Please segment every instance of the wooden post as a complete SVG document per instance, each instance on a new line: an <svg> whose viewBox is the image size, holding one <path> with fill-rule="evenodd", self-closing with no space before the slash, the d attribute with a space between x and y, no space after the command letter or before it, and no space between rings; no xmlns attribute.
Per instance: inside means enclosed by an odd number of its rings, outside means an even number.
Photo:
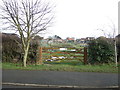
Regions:
<svg viewBox="0 0 120 90"><path fill-rule="evenodd" d="M84 47L84 64L87 64L87 49L88 48Z"/></svg>
<svg viewBox="0 0 120 90"><path fill-rule="evenodd" d="M42 47L40 47L39 52L39 64L43 64L42 59Z"/></svg>
<svg viewBox="0 0 120 90"><path fill-rule="evenodd" d="M42 59L42 47L38 47L38 54L37 63L35 64L39 65L43 64Z"/></svg>

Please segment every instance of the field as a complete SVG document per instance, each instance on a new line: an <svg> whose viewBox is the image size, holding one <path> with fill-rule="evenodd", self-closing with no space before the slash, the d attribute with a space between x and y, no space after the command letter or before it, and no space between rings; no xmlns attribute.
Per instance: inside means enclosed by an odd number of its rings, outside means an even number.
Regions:
<svg viewBox="0 0 120 90"><path fill-rule="evenodd" d="M112 73L118 73L118 67L114 66L116 65L112 63L113 64L109 64L93 65L85 65L81 62L77 60L63 60L61 61L55 61L49 62L51 61L45 61L43 65L34 65L36 64L32 65L28 65L27 67L23 67L21 63L15 63L17 64L9 63L2 63L2 69L12 69L27 70L34 70L49 71L60 71L75 72L97 72Z"/></svg>

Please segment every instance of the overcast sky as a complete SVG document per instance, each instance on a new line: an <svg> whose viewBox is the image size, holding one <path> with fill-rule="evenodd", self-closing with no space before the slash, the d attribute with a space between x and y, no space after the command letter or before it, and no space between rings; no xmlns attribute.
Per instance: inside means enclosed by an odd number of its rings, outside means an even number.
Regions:
<svg viewBox="0 0 120 90"><path fill-rule="evenodd" d="M112 33L112 30L107 26L111 26L114 24L112 24L113 22L116 26L117 34L118 32L118 1L120 0L56 0L56 16L54 26L50 28L50 29L48 32L50 33L45 35L58 35L63 38L70 37L80 38L83 37L91 37L89 36L97 37L103 35L103 32L99 30L96 30L100 28L106 30L107 33L110 32Z"/></svg>
<svg viewBox="0 0 120 90"><path fill-rule="evenodd" d="M118 1L120 1L120 0L50 0L52 4L53 1L56 5L55 12L55 18L54 23L51 28L49 28L43 36L47 37L48 36L58 35L59 36L63 38L70 37L80 38L85 37L98 37L104 34L103 33L103 32L96 29L103 29L107 31L105 32L111 32L112 34L112 30L108 27L113 25L111 24L114 23L116 27L116 35L118 32Z"/></svg>

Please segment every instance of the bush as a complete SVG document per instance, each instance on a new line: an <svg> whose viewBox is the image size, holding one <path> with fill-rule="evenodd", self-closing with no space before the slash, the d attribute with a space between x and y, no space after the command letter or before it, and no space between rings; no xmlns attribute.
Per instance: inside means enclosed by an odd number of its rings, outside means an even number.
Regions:
<svg viewBox="0 0 120 90"><path fill-rule="evenodd" d="M89 63L93 64L97 64L102 63L100 64L105 63L113 62L114 60L114 55L115 57L114 52L114 43L111 44L107 38L102 38L104 37L100 38L102 37L95 39L97 40L92 40L92 41L88 43L88 53L89 57L88 55L89 59L89 61L88 59Z"/></svg>
<svg viewBox="0 0 120 90"><path fill-rule="evenodd" d="M38 44L36 43L32 43L34 44L30 44L30 46L28 56L28 62L31 63L36 63L37 58L37 54Z"/></svg>
<svg viewBox="0 0 120 90"><path fill-rule="evenodd" d="M17 43L18 42L20 42L20 38L15 34L12 34L2 33L2 61L5 62L13 62L13 59L20 59L21 55L21 51L20 48ZM16 40L17 42L15 42Z"/></svg>
<svg viewBox="0 0 120 90"><path fill-rule="evenodd" d="M116 44L117 48L117 54L118 52L117 57L119 64L120 62L120 34L116 36L116 42L117 46Z"/></svg>
<svg viewBox="0 0 120 90"><path fill-rule="evenodd" d="M2 61L5 62L12 62L17 61L15 62L19 61L22 62L23 58L23 53L22 49L21 40L18 36L18 35L15 34L3 33L2 34L0 37L2 37ZM30 63L35 63L37 58L37 54L38 44L36 40L32 40L32 43L31 41L30 46L27 60L29 64ZM21 43L20 44L19 46L17 42Z"/></svg>

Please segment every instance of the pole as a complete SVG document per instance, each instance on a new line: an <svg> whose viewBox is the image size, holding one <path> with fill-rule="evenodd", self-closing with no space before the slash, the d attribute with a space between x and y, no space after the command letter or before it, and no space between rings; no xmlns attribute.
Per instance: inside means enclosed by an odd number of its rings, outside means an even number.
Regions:
<svg viewBox="0 0 120 90"><path fill-rule="evenodd" d="M117 51L116 44L116 40L114 40L115 42L114 41L115 51L115 61L117 67Z"/></svg>
<svg viewBox="0 0 120 90"><path fill-rule="evenodd" d="M43 64L42 59L42 47L40 47L39 52L39 64Z"/></svg>
<svg viewBox="0 0 120 90"><path fill-rule="evenodd" d="M37 60L36 64L39 65L43 64L42 59L42 47L38 46L38 49Z"/></svg>
<svg viewBox="0 0 120 90"><path fill-rule="evenodd" d="M88 48L84 47L84 64L87 64L87 49Z"/></svg>

